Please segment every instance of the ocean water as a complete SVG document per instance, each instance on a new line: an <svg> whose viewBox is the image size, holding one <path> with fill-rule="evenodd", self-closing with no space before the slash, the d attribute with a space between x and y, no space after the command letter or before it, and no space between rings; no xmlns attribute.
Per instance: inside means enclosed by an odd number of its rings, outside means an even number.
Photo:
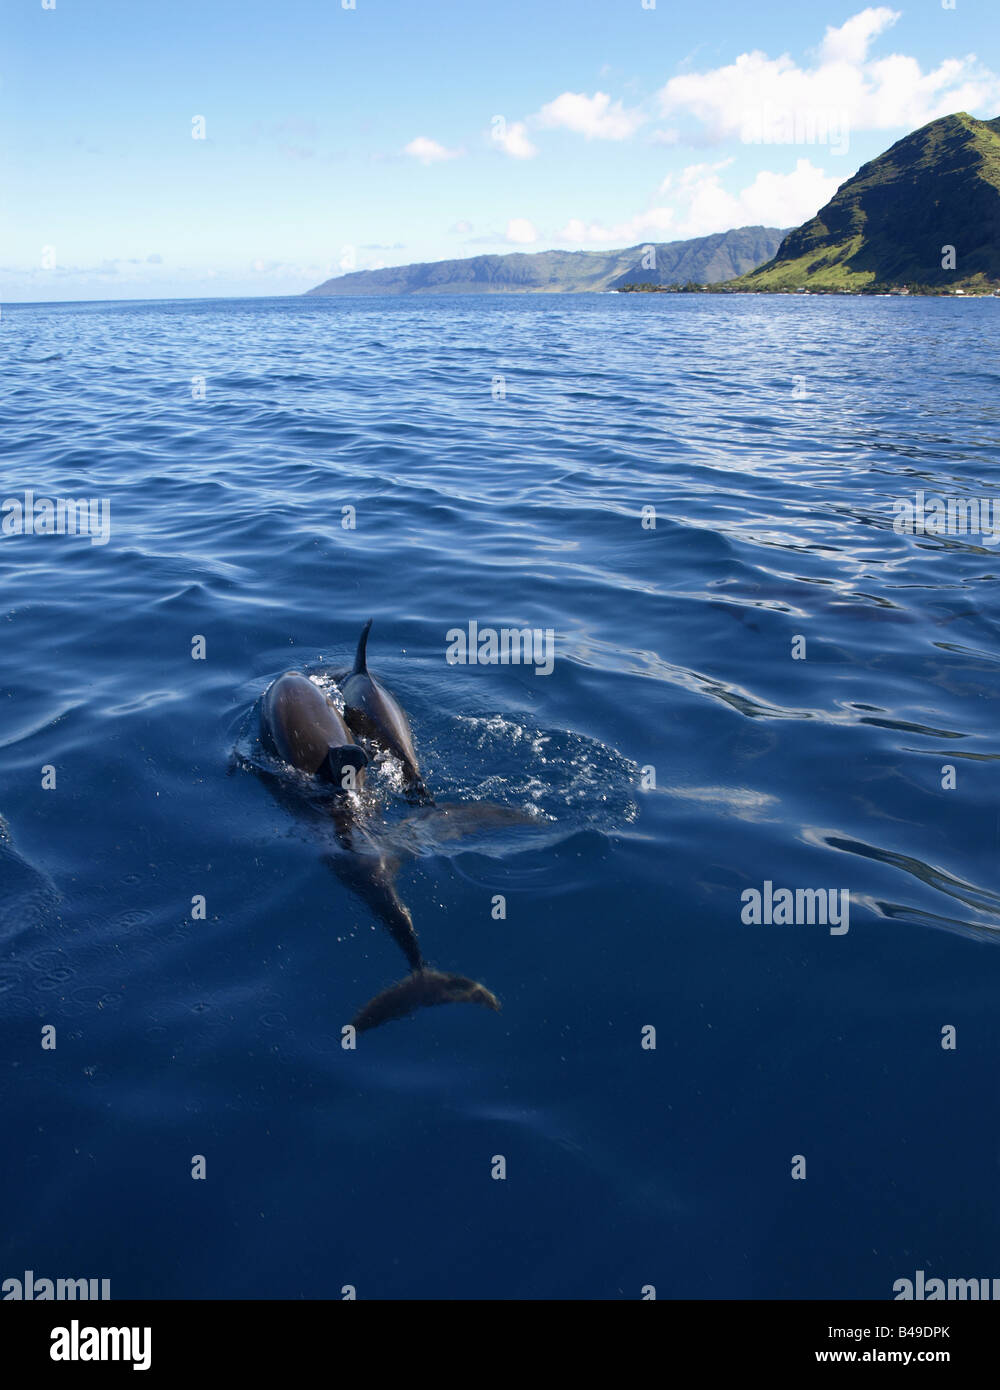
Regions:
<svg viewBox="0 0 1000 1390"><path fill-rule="evenodd" d="M985 534L902 534L893 525L900 500L1000 496L997 301L611 295L410 300L270 300L4 306L1 498L109 499L110 536L0 535L4 661L0 713L0 1277L110 1277L113 1297L338 1298L622 1298L657 1297L890 1298L900 1277L998 1277L998 758L998 547ZM371 615L370 665L408 710L427 781L440 800L529 809L531 824L449 838L423 832L389 764L374 770L359 817L400 850L397 882L429 962L484 982L504 1006L428 1008L342 1044L342 1028L369 997L406 975L401 952L337 867L328 826L254 771L257 699L275 674L302 668L329 688ZM521 664L449 664L447 632L473 622L554 632L552 673ZM850 890L849 926L743 922L745 891Z"/></svg>

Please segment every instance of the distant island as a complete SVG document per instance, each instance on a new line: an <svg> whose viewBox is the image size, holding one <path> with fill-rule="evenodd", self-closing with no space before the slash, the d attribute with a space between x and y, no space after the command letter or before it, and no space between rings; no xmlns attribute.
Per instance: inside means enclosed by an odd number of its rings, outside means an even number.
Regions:
<svg viewBox="0 0 1000 1390"><path fill-rule="evenodd" d="M843 184L817 215L785 237L772 260L732 281L712 287L725 292L798 291L829 293L992 294L1000 290L1000 118L982 121L963 112L937 119L905 137Z"/></svg>
<svg viewBox="0 0 1000 1390"><path fill-rule="evenodd" d="M305 293L312 296L403 295L430 295L438 293L553 293L617 291L640 280L655 288L685 282L698 286L735 279L774 256L787 230L753 225L704 237L664 243L645 243L624 249L604 251L553 251L482 256L353 272L332 278Z"/></svg>

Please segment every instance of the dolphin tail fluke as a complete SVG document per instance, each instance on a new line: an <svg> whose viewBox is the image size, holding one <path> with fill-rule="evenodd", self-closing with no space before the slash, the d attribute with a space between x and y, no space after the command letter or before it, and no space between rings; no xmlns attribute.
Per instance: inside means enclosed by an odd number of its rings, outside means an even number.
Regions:
<svg viewBox="0 0 1000 1390"><path fill-rule="evenodd" d="M357 648L354 666L351 675L368 674L366 652L368 636L374 620L370 618L365 625L360 636Z"/></svg>
<svg viewBox="0 0 1000 1390"><path fill-rule="evenodd" d="M484 1005L494 1011L500 1011L501 1005L496 996L482 984L466 977L441 972L424 967L373 998L359 1012L351 1022L358 1034L387 1022L400 1019L421 1008L453 1002L464 1002Z"/></svg>

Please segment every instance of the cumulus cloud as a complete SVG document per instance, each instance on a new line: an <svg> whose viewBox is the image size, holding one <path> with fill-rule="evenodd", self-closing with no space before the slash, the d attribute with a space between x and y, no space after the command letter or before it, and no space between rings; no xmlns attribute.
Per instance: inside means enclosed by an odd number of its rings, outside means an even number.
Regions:
<svg viewBox="0 0 1000 1390"><path fill-rule="evenodd" d="M510 243L519 244L530 244L537 241L537 232L532 222L524 218L513 218L508 221L505 239Z"/></svg>
<svg viewBox="0 0 1000 1390"><path fill-rule="evenodd" d="M874 39L896 23L902 14L883 6L865 10L852 17L839 27L828 26L820 51L822 62L844 62L855 64L863 62Z"/></svg>
<svg viewBox="0 0 1000 1390"><path fill-rule="evenodd" d="M592 96L581 93L566 92L541 108L534 119L543 127L567 129L583 135L588 139L624 140L630 137L645 119L641 112L624 108L621 101L613 102L608 94L599 91Z"/></svg>
<svg viewBox="0 0 1000 1390"><path fill-rule="evenodd" d="M897 54L878 60L870 55L871 44L898 21L900 12L882 6L866 8L838 27L828 27L818 50L815 67L801 67L786 53L773 59L761 50L740 54L733 63L715 69L676 76L657 93L662 115L689 114L706 125L717 139L739 135L746 141L760 138L746 132L760 125L762 110L785 114L785 123L808 124L809 119L834 113L842 124L854 130L912 129L954 111L993 108L1000 102L1000 78L980 64L974 55L946 60L925 73L915 58ZM779 137L774 143L792 143Z"/></svg>
<svg viewBox="0 0 1000 1390"><path fill-rule="evenodd" d="M495 118L490 136L495 144L510 156L517 159L531 159L539 152L529 139L526 125L523 121L508 124L503 118Z"/></svg>
<svg viewBox="0 0 1000 1390"><path fill-rule="evenodd" d="M418 160L426 165L452 159L462 153L458 150L450 150L439 143L427 137L419 136L404 147L404 153Z"/></svg>
<svg viewBox="0 0 1000 1390"><path fill-rule="evenodd" d="M684 237L700 236L748 225L779 227L797 226L812 217L835 193L842 179L828 175L806 158L799 158L793 171L783 173L761 170L751 182L734 194L723 188L718 165L696 165L684 170L678 182L676 197L684 209L677 223L677 235Z"/></svg>
<svg viewBox="0 0 1000 1390"><path fill-rule="evenodd" d="M747 225L786 227L800 224L815 214L832 196L841 182L803 158L798 160L795 169L789 173L759 172L751 182L735 193L724 188L721 174L733 160L687 166L678 177L668 176L658 190L659 197L669 196L670 201L646 210L625 221L609 225L572 218L561 231L558 239L568 243L627 246L643 240L675 240L712 234Z"/></svg>

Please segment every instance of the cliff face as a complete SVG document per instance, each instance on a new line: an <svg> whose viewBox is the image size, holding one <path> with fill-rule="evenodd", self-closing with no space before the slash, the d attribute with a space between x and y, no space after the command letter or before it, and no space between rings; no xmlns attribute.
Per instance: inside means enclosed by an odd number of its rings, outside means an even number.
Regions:
<svg viewBox="0 0 1000 1390"><path fill-rule="evenodd" d="M984 122L961 112L935 121L908 135L858 171L814 217L786 237L772 260L734 282L734 289L862 289L874 283L974 289L1000 286L1000 118ZM953 266L947 265L945 247L955 247Z"/></svg>

